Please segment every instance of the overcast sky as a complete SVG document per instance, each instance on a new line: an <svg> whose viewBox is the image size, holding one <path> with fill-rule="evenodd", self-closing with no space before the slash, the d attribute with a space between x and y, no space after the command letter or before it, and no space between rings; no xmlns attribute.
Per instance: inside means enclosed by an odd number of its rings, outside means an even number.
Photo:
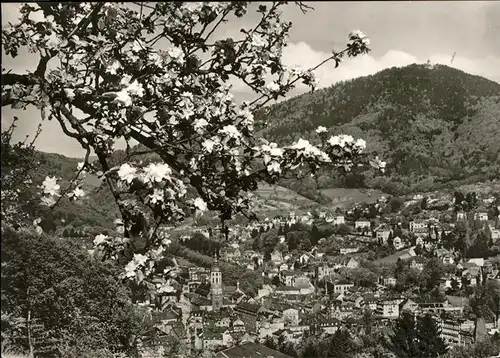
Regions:
<svg viewBox="0 0 500 358"><path fill-rule="evenodd" d="M500 6L500 2L492 1L449 1L437 2L417 1L385 2L368 1L364 2L307 2L316 9L304 15L293 4L285 9L283 18L292 21L293 25L288 47L284 51L285 62L290 65L295 64L305 67L315 65L330 54L333 49L342 49L348 33L355 28L365 32L371 40L372 52L368 55L344 62L339 68L323 67L316 72L322 86L328 86L338 81L375 73L385 68L427 61L449 65L453 52L457 53L452 66L473 74L480 75L500 83ZM76 141L63 135L57 122L44 122L42 134L36 143L40 150L81 157L84 152ZM33 134L40 119L39 112L35 109L20 111L2 107L2 130L14 115L20 118L16 138L21 139L27 134ZM23 53L15 59L5 56L2 50L2 66L20 74L36 67L38 57ZM6 4L2 3L2 26L6 21L15 22L19 14L19 4ZM225 37L237 33L242 25L240 21L227 24L223 33ZM237 87L234 92L237 98L246 98L251 95L243 88ZM257 14L252 13L242 22L249 23L258 18Z"/></svg>

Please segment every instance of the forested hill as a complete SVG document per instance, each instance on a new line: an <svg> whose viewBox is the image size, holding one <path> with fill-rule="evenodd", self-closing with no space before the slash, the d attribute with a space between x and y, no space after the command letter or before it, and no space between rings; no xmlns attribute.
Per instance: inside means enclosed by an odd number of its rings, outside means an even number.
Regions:
<svg viewBox="0 0 500 358"><path fill-rule="evenodd" d="M289 144L300 137L309 139L315 136L315 129L319 126L325 126L334 134L343 133L366 139L368 150L376 153L388 162L388 178L358 178L359 185L384 189L390 192L417 189L427 189L436 183L469 178L481 179L499 175L500 159L500 84L444 65L411 65L406 67L386 69L374 75L338 83L330 87L296 97L271 106L266 114L258 113L256 117L267 122L262 135L281 144Z"/></svg>

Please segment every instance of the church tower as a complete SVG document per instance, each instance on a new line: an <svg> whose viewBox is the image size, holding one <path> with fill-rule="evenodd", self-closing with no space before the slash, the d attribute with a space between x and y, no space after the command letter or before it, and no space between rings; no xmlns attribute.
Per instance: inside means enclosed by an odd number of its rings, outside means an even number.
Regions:
<svg viewBox="0 0 500 358"><path fill-rule="evenodd" d="M218 264L216 256L215 259L214 264L211 270L211 295L213 311L218 311L222 308L223 302L223 296L222 277L222 273Z"/></svg>

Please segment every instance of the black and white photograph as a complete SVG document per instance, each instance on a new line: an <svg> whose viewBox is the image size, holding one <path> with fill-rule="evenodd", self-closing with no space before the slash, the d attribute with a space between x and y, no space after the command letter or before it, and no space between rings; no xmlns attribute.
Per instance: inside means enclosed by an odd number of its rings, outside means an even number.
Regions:
<svg viewBox="0 0 500 358"><path fill-rule="evenodd" d="M1 154L1 358L500 358L500 1L355 1L63 2L40 1L2 2Z"/></svg>

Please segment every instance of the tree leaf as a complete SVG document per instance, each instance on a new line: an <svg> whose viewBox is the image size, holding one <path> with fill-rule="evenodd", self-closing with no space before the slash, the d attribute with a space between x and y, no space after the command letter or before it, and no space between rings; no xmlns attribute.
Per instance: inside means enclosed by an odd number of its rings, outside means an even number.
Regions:
<svg viewBox="0 0 500 358"><path fill-rule="evenodd" d="M42 120L45 120L46 118L46 112L45 108L47 107L43 106L41 108L41 114Z"/></svg>
<svg viewBox="0 0 500 358"><path fill-rule="evenodd" d="M103 17L101 17L98 21L97 25L98 29L102 31L103 30L104 30L105 25L105 21Z"/></svg>

